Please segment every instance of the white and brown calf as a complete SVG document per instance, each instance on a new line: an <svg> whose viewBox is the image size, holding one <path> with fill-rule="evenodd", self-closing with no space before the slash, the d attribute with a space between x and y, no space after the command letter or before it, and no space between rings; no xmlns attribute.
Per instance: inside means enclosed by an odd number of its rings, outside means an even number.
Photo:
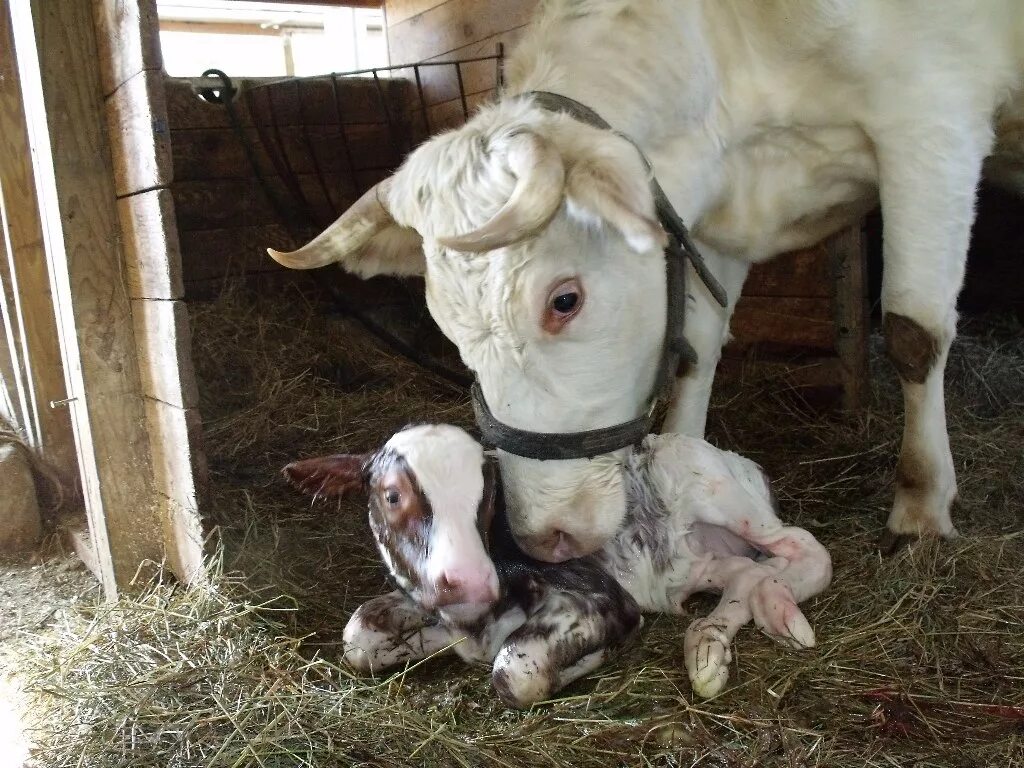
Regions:
<svg viewBox="0 0 1024 768"><path fill-rule="evenodd" d="M360 606L345 629L346 659L360 671L374 671L429 655L451 646L465 659L494 663L493 684L504 702L522 707L540 700L597 667L640 626L639 610L682 614L686 600L696 592L718 592L722 599L710 615L692 622L685 636L685 662L695 692L704 698L719 693L727 682L732 637L752 619L763 632L790 648L812 648L816 637L797 604L825 590L831 578L831 561L825 549L805 530L783 526L777 517L769 485L757 464L697 439L676 435L651 436L629 455L622 469L628 491L625 524L608 545L594 555L556 565L529 558L514 544L489 464L479 444L459 428L439 424L401 430L376 454L330 456L293 463L284 470L291 481L306 492L328 496L362 488L368 492L371 527L384 560L400 589Z"/></svg>

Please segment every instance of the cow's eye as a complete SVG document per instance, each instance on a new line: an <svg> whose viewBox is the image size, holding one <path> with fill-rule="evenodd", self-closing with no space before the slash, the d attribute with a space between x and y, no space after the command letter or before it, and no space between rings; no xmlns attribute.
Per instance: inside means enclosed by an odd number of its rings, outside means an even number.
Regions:
<svg viewBox="0 0 1024 768"><path fill-rule="evenodd" d="M401 500L401 495L398 489L389 486L384 492L385 501L392 507L397 507Z"/></svg>
<svg viewBox="0 0 1024 768"><path fill-rule="evenodd" d="M584 302L584 295L580 281L576 278L571 278L559 282L549 293L543 323L544 329L551 333L557 333L572 318L580 311Z"/></svg>

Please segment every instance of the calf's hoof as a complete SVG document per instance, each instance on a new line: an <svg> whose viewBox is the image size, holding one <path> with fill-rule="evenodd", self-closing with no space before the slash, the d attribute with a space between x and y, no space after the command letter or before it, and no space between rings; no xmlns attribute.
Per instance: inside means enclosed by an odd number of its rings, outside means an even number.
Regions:
<svg viewBox="0 0 1024 768"><path fill-rule="evenodd" d="M728 680L728 668L732 659L729 636L709 619L698 619L687 629L685 641L685 655L687 669L693 691L698 697L709 698L721 693Z"/></svg>
<svg viewBox="0 0 1024 768"><path fill-rule="evenodd" d="M542 663L526 654L521 655L508 646L495 657L492 670L492 685L500 700L509 707L524 709L549 698L555 691L554 677L551 671Z"/></svg>
<svg viewBox="0 0 1024 768"><path fill-rule="evenodd" d="M799 650L813 647L816 643L814 631L796 602L791 589L787 583L774 576L769 576L759 583L751 593L750 602L751 612L756 626L764 633L782 645L795 650Z"/></svg>

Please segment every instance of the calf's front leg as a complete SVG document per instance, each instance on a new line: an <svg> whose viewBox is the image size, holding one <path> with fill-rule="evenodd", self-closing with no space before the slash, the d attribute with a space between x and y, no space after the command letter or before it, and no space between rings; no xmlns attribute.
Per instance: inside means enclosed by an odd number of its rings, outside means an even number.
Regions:
<svg viewBox="0 0 1024 768"><path fill-rule="evenodd" d="M458 638L434 616L423 611L401 591L397 591L369 600L358 608L349 620L344 631L344 660L354 669L363 674L373 674L391 667L425 658L448 647Z"/></svg>
<svg viewBox="0 0 1024 768"><path fill-rule="evenodd" d="M631 639L643 624L638 606L628 595L623 594L612 600L602 595L585 595L561 593L549 593L524 624L509 636L493 661L492 681L495 691L503 702L511 707L525 708L551 697L554 693L598 668L618 649Z"/></svg>

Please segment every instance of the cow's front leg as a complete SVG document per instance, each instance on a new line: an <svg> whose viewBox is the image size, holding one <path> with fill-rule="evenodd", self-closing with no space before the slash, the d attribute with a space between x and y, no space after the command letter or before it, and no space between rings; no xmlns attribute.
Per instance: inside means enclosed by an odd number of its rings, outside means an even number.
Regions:
<svg viewBox="0 0 1024 768"><path fill-rule="evenodd" d="M557 691L598 668L633 636L643 623L639 609L630 596L623 594L611 600L602 595L579 595L572 593L549 593L541 605L522 626L510 635L494 660L492 678L495 690L503 702L510 706L524 708L548 698Z"/></svg>
<svg viewBox="0 0 1024 768"><path fill-rule="evenodd" d="M663 432L678 433L696 437L703 437L714 378L722 347L728 338L728 326L731 315L749 270L749 263L729 257L721 256L702 244L697 244L711 271L726 290L729 304L725 309L719 306L691 267L687 265L687 285L685 335L697 356L696 364L683 367L673 386L672 398L662 428Z"/></svg>
<svg viewBox="0 0 1024 768"><path fill-rule="evenodd" d="M425 612L399 590L371 599L358 608L347 623L343 636L345 661L354 669L363 674L371 674L397 665L419 660L445 649L456 639L450 630L440 624L436 616Z"/></svg>
<svg viewBox="0 0 1024 768"><path fill-rule="evenodd" d="M883 325L886 349L901 381L905 410L903 437L896 472L896 494L883 546L891 548L903 535L956 535L949 511L958 490L946 425L943 384L945 363L955 333L957 297L963 281L980 169L991 142L987 123L963 124L972 113L968 105L954 102L942 110L942 121L931 122L916 116L912 126L888 126L873 135L878 150L881 200L884 220Z"/></svg>

